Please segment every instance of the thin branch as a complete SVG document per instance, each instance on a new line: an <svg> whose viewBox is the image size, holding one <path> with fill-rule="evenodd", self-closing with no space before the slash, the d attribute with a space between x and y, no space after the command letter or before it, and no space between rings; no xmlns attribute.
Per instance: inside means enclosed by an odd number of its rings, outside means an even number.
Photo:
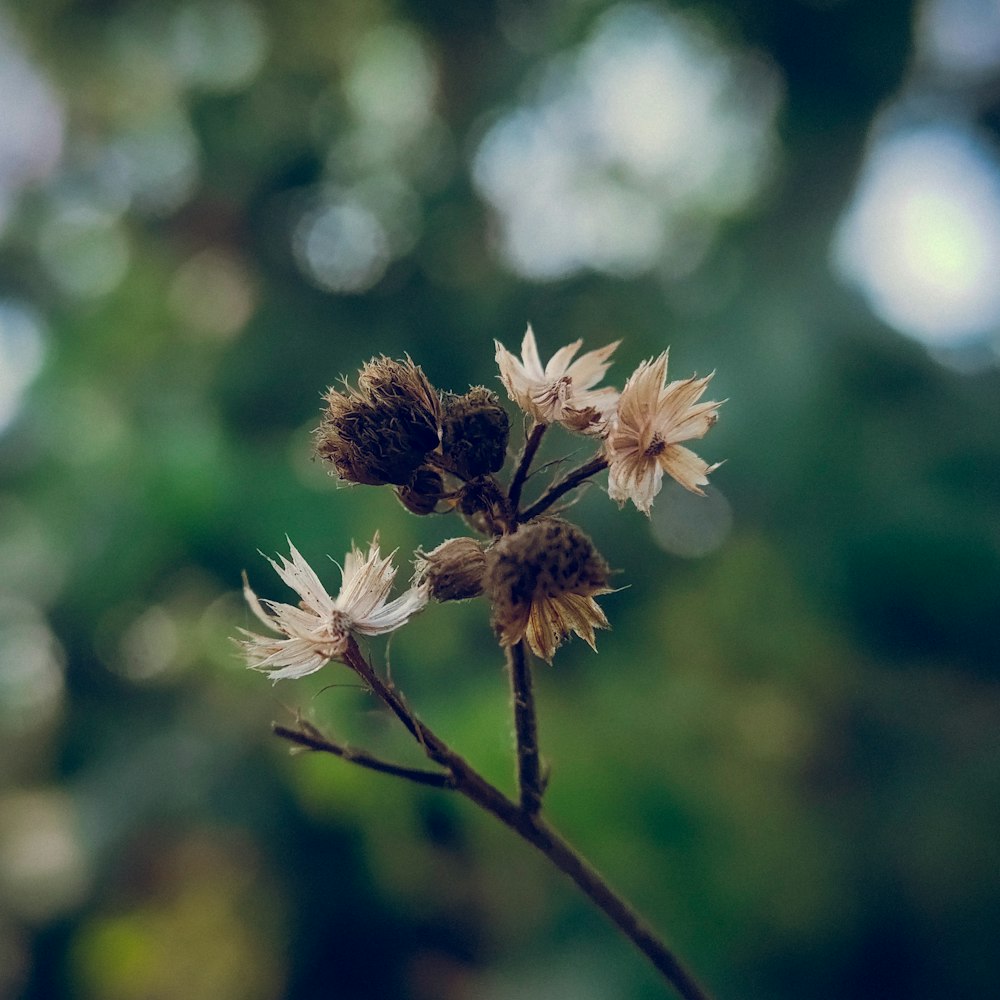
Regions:
<svg viewBox="0 0 1000 1000"><path fill-rule="evenodd" d="M536 423L533 427L525 442L519 461L511 482L508 494L510 505L514 518L517 518L522 490L525 483L533 461L548 425L543 423Z"/></svg>
<svg viewBox="0 0 1000 1000"><path fill-rule="evenodd" d="M525 648L525 643L521 641L507 648L507 662L510 675L514 711L517 761L517 771L521 808L528 816L539 813L544 789L541 775L537 731L537 725L532 684L532 675Z"/></svg>
<svg viewBox="0 0 1000 1000"><path fill-rule="evenodd" d="M494 816L541 852L560 870L570 877L577 885L633 943L674 988L684 1000L709 1000L709 996L697 983L689 971L627 901L613 890L604 879L578 852L535 813L516 803L488 781L412 713L405 701L392 685L381 679L364 657L352 637L344 659L393 713L421 746L428 758L447 770L451 787Z"/></svg>
<svg viewBox="0 0 1000 1000"><path fill-rule="evenodd" d="M710 1000L709 994L703 989L690 972L631 905L613 890L601 875L566 841L542 820L538 820L531 829L531 835L518 831L556 866L573 880L576 884L634 944L673 987L684 1000Z"/></svg>
<svg viewBox="0 0 1000 1000"><path fill-rule="evenodd" d="M547 510L560 497L580 485L590 477L606 468L608 464L607 457L599 455L570 473L561 480L550 486L540 499L534 504L518 515L518 522L522 523L528 521Z"/></svg>
<svg viewBox="0 0 1000 1000"><path fill-rule="evenodd" d="M324 752L377 772L392 775L422 785L439 788L454 788L454 783L450 773L433 772L401 766L375 757L367 752L335 743L323 737L311 726L295 729L276 724L271 724L274 734L295 744L313 751Z"/></svg>

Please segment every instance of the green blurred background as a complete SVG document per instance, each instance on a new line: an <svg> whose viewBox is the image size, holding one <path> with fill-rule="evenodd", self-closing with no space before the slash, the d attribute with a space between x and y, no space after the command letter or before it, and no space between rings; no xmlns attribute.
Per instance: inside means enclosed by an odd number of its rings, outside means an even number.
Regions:
<svg viewBox="0 0 1000 1000"><path fill-rule="evenodd" d="M594 655L577 639L537 673L542 748L554 771L547 800L552 820L667 936L719 998L983 998L996 983L1000 508L1000 6L993 0L774 0L678 3L235 0L7 0L0 20L0 996L100 1000L316 998L644 1000L664 994L642 957L543 860L467 803L322 758L292 757L268 730L298 710L338 737L415 764L419 756L339 668L277 687L244 669L227 637L249 620L237 590L244 567L261 594L288 599L258 552L284 550L286 532L315 566L379 531L400 560L463 529L456 521L409 516L386 491L340 488L309 458L322 390L375 353L411 354L440 388L496 383L492 338L515 349L529 320L545 354L580 336L590 349L622 337L613 381L670 344L673 377L717 369L712 396L729 399L699 454L723 464L705 501L664 488L651 521L590 489L573 511L629 588L602 600L613 624ZM506 680L481 602L431 608L389 644L392 674L420 714L504 789L513 787ZM546 456L584 458L579 439L559 438Z"/></svg>

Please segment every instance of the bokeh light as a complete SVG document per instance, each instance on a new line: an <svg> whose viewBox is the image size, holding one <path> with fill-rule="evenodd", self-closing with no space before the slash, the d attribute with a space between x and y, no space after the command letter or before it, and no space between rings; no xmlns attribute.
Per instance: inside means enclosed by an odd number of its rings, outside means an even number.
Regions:
<svg viewBox="0 0 1000 1000"><path fill-rule="evenodd" d="M22 791L10 791L0 796L0 883L5 904L19 916L31 922L43 922L63 914L79 903L89 886L91 874L82 843L77 815L71 798L65 791L57 789L35 789Z"/></svg>
<svg viewBox="0 0 1000 1000"><path fill-rule="evenodd" d="M650 525L653 537L657 544L666 551L685 558L698 558L707 555L721 546L729 534L733 523L732 509L724 494L714 486L706 487L704 498L691 493L672 480L666 478L650 513Z"/></svg>
<svg viewBox="0 0 1000 1000"><path fill-rule="evenodd" d="M625 4L613 8L596 22L590 41L576 53L560 55L546 66L533 98L504 115L488 129L476 153L473 166L475 184L499 214L505 260L520 274L540 280L559 278L587 268L625 276L640 274L660 264L677 275L691 272L700 261L720 220L744 209L764 184L777 153L775 122L781 93L777 75L763 58L725 46L703 26L680 15L662 13L650 7Z"/></svg>
<svg viewBox="0 0 1000 1000"><path fill-rule="evenodd" d="M68 295L85 299L102 297L113 291L123 280L129 265L130 253L128 238L119 218L87 202L76 201L55 207L38 232L38 253L53 282Z"/></svg>
<svg viewBox="0 0 1000 1000"><path fill-rule="evenodd" d="M44 353L43 325L35 309L23 303L0 299L0 435L16 416L26 390L42 368Z"/></svg>
<svg viewBox="0 0 1000 1000"><path fill-rule="evenodd" d="M26 56L4 13L0 10L0 234L4 227L16 196L23 188L48 176L55 168L61 155L63 143L64 113L56 93Z"/></svg>
<svg viewBox="0 0 1000 1000"><path fill-rule="evenodd" d="M180 6L174 16L170 41L173 61L180 75L189 85L213 91L230 91L246 87L259 71L267 54L268 38L263 18L257 8L240 0L208 0L208 2L190 2Z"/></svg>
<svg viewBox="0 0 1000 1000"><path fill-rule="evenodd" d="M835 243L835 263L842 275L859 288L877 315L890 325L934 348L992 336L1000 330L1000 160L981 138L957 125L941 124L895 132L874 142L852 201L841 224Z"/></svg>
<svg viewBox="0 0 1000 1000"><path fill-rule="evenodd" d="M64 651L49 627L40 609L29 602L0 590L0 732L23 736L56 720L64 695Z"/></svg>
<svg viewBox="0 0 1000 1000"><path fill-rule="evenodd" d="M374 213L354 200L339 200L334 197L315 206L301 217L294 231L293 248L300 267L320 287L336 293L357 293L367 290L382 277L390 259L388 240L384 228Z"/></svg>
<svg viewBox="0 0 1000 1000"><path fill-rule="evenodd" d="M920 53L934 65L953 74L964 76L986 76L1000 64L1000 2L996 0L925 0L919 7L917 22L917 42Z"/></svg>

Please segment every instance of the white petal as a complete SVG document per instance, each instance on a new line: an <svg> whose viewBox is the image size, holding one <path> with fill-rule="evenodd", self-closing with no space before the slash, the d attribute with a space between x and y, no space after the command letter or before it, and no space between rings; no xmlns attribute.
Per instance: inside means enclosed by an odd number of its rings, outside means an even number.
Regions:
<svg viewBox="0 0 1000 1000"><path fill-rule="evenodd" d="M334 602L323 586L316 574L289 540L291 560L281 556L281 566L268 556L268 560L286 585L297 592L308 607L319 615L325 613L333 608Z"/></svg>
<svg viewBox="0 0 1000 1000"><path fill-rule="evenodd" d="M582 338L557 350L544 368L544 377L548 380L556 380L566 374L571 360L583 343Z"/></svg>
<svg viewBox="0 0 1000 1000"><path fill-rule="evenodd" d="M243 594L253 614L266 626L273 629L274 624L271 616L266 613L261 604L260 600L250 587L245 570L243 573Z"/></svg>
<svg viewBox="0 0 1000 1000"><path fill-rule="evenodd" d="M523 364L523 370L526 377L536 380L543 380L546 376L545 370L542 365L532 327L528 323L522 343L521 355Z"/></svg>
<svg viewBox="0 0 1000 1000"><path fill-rule="evenodd" d="M342 589L337 599L337 607L353 620L364 619L383 602L388 595L397 571L391 564L393 554L381 559L379 547L373 539L366 559L362 560L360 552L355 547L345 560L345 569Z"/></svg>
<svg viewBox="0 0 1000 1000"><path fill-rule="evenodd" d="M355 630L366 635L378 635L395 630L408 622L411 617L426 607L429 599L429 591L426 585L411 588L392 601L379 608L364 618L353 623Z"/></svg>
<svg viewBox="0 0 1000 1000"><path fill-rule="evenodd" d="M577 391L590 388L603 378L612 364L608 359L622 341L616 341L601 348L585 353L568 367L566 374L572 378L574 386Z"/></svg>

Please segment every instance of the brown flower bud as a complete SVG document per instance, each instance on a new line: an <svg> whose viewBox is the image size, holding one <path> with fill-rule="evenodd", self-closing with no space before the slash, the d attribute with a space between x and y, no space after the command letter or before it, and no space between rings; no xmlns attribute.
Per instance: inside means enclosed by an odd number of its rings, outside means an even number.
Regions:
<svg viewBox="0 0 1000 1000"><path fill-rule="evenodd" d="M461 396L448 394L444 399L444 414L442 422L442 451L445 458L458 475L467 480L499 471L504 464L509 434L509 419L496 394L480 385Z"/></svg>
<svg viewBox="0 0 1000 1000"><path fill-rule="evenodd" d="M473 538L461 537L448 540L427 554L418 551L413 582L414 587L429 583L431 597L438 601L462 600L476 597L483 593L483 582L486 569L486 556L481 546Z"/></svg>
<svg viewBox="0 0 1000 1000"><path fill-rule="evenodd" d="M491 598L493 623L503 645L512 645L525 638L535 654L550 662L557 646L573 631L594 648L594 627L608 627L607 619L592 597L610 592L607 565L586 534L574 525L556 518L542 518L523 525L514 533L501 537L487 553L486 588Z"/></svg>
<svg viewBox="0 0 1000 1000"><path fill-rule="evenodd" d="M395 493L405 508L418 515L427 515L435 512L438 504L445 494L443 478L439 471L429 466L421 466L413 474L409 482L404 486L395 486Z"/></svg>
<svg viewBox="0 0 1000 1000"><path fill-rule="evenodd" d="M371 485L395 484L405 486L439 442L440 404L436 393L420 369L408 358L402 363L382 356L369 361L360 372L356 390L345 382L343 392L331 387L325 397L327 404L320 427L315 431L317 456L332 463L341 479Z"/></svg>

